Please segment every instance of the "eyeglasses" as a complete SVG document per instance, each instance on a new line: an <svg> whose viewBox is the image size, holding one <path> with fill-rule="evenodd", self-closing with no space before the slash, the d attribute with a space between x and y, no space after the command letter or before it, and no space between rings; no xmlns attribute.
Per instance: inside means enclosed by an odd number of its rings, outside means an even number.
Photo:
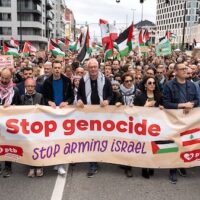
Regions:
<svg viewBox="0 0 200 200"><path fill-rule="evenodd" d="M137 80L142 80L142 78L138 77L134 78Z"/></svg>
<svg viewBox="0 0 200 200"><path fill-rule="evenodd" d="M132 80L126 80L123 82L128 83L132 83L134 81Z"/></svg>
<svg viewBox="0 0 200 200"><path fill-rule="evenodd" d="M29 88L27 87L32 88L37 87L34 85L26 85L25 87Z"/></svg>
<svg viewBox="0 0 200 200"><path fill-rule="evenodd" d="M155 85L155 82L149 82L146 84L151 85Z"/></svg>
<svg viewBox="0 0 200 200"><path fill-rule="evenodd" d="M163 74L163 72L155 72L158 74Z"/></svg>

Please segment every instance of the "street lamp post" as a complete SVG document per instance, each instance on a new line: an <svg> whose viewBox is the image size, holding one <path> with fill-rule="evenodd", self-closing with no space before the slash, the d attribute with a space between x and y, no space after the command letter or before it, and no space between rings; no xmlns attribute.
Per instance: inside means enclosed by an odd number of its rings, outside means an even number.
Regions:
<svg viewBox="0 0 200 200"><path fill-rule="evenodd" d="M185 34L185 30L186 20L186 0L185 0L184 5L184 10L183 23L183 30L182 43L182 50L184 50Z"/></svg>
<svg viewBox="0 0 200 200"><path fill-rule="evenodd" d="M135 9L131 9L133 13L133 25L134 23L134 12L137 10Z"/></svg>

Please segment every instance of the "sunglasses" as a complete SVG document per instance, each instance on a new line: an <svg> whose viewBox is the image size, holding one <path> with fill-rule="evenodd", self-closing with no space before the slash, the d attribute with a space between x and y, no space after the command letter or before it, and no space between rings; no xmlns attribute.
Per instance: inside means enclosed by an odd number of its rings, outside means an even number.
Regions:
<svg viewBox="0 0 200 200"><path fill-rule="evenodd" d="M134 79L138 80L142 80L142 78L137 78L137 77Z"/></svg>
<svg viewBox="0 0 200 200"><path fill-rule="evenodd" d="M126 80L123 82L128 83L132 83L134 81L132 80Z"/></svg>
<svg viewBox="0 0 200 200"><path fill-rule="evenodd" d="M155 82L147 82L148 85L155 85Z"/></svg>

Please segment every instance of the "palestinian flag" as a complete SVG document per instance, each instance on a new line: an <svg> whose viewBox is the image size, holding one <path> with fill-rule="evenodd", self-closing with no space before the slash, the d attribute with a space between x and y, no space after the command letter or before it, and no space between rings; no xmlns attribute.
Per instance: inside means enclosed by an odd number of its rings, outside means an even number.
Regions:
<svg viewBox="0 0 200 200"><path fill-rule="evenodd" d="M64 58L65 54L60 48L58 45L59 44L57 44L50 39L49 40L48 47L48 51L51 51L53 56L56 56L54 57L59 56L63 56Z"/></svg>
<svg viewBox="0 0 200 200"><path fill-rule="evenodd" d="M113 42L110 37L110 41L106 44L104 56L104 61L110 60L109 59L113 54L113 49L114 47Z"/></svg>
<svg viewBox="0 0 200 200"><path fill-rule="evenodd" d="M132 45L133 31L133 24L132 24L125 30L123 31L115 41L116 45L117 44L119 51L121 57L127 56L132 49Z"/></svg>
<svg viewBox="0 0 200 200"><path fill-rule="evenodd" d="M12 46L18 49L19 49L19 43L16 41L15 40L13 37L11 37L10 44Z"/></svg>
<svg viewBox="0 0 200 200"><path fill-rule="evenodd" d="M19 50L15 47L11 46L11 45L6 43L6 42L3 41L3 49L4 55L13 55L14 57L18 57L19 56L18 51Z"/></svg>
<svg viewBox="0 0 200 200"><path fill-rule="evenodd" d="M23 49L23 53L26 57L30 55L31 52L36 52L37 50L32 44L31 42L25 42Z"/></svg>
<svg viewBox="0 0 200 200"><path fill-rule="evenodd" d="M55 39L56 43L59 47L64 45L66 44L59 39Z"/></svg>
<svg viewBox="0 0 200 200"><path fill-rule="evenodd" d="M196 128L194 129L188 130L184 132L180 133L181 138L183 146L187 146L191 145L198 144L200 143L200 128Z"/></svg>
<svg viewBox="0 0 200 200"><path fill-rule="evenodd" d="M77 54L77 59L79 62L83 62L85 59L89 58L91 53L91 49L89 45L90 38L89 33L89 28L87 28L86 35L84 36L85 42L84 40L83 46L79 52L78 56Z"/></svg>
<svg viewBox="0 0 200 200"><path fill-rule="evenodd" d="M171 153L179 152L178 151L178 147L174 141L170 140L165 140L167 141L155 141L151 142L152 150L153 154Z"/></svg>
<svg viewBox="0 0 200 200"><path fill-rule="evenodd" d="M150 38L149 33L147 29L141 29L139 35L139 42L140 46L143 45L143 46L147 45L147 43Z"/></svg>
<svg viewBox="0 0 200 200"><path fill-rule="evenodd" d="M176 38L176 34L175 34L170 31L166 31L166 33L165 38L169 40L173 38L175 39Z"/></svg>

